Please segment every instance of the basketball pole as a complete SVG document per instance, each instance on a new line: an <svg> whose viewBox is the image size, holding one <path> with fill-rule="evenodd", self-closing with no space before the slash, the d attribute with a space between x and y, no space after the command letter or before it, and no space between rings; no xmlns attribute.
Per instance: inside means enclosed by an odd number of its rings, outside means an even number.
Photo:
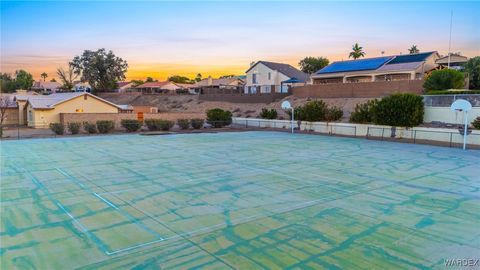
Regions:
<svg viewBox="0 0 480 270"><path fill-rule="evenodd" d="M291 133L294 134L294 107L291 107L292 112L291 125Z"/></svg>
<svg viewBox="0 0 480 270"><path fill-rule="evenodd" d="M464 125L465 123L464 130L463 146L463 150L466 150L467 131L468 127L468 119L467 112L468 111L464 110L464 120L465 118Z"/></svg>

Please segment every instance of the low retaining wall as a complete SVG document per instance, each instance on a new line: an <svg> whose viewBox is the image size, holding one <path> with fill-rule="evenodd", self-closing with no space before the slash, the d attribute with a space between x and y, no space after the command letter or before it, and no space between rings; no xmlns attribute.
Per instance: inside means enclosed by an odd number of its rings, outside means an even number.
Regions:
<svg viewBox="0 0 480 270"><path fill-rule="evenodd" d="M391 126L385 126L366 124L361 124L326 122L308 122L304 121L300 122L295 121L295 128L300 128L300 130L339 135L358 137L376 137L398 139L406 139L415 141L429 141L440 142L447 145L463 144L463 137L456 129L432 128L421 127L409 128L396 127L393 134ZM274 128L291 129L291 121L285 120L273 120L246 118L233 118L233 124L249 127ZM473 130L471 134L467 137L467 144L475 146L480 146L480 130Z"/></svg>
<svg viewBox="0 0 480 270"><path fill-rule="evenodd" d="M70 122L89 122L94 123L99 120L110 120L115 122L115 128L120 129L122 128L120 123L122 119L138 119L138 115L134 113L60 113L60 122L66 125ZM179 119L187 119L200 118L205 119L205 113L144 113L143 116L144 119L161 119L175 121Z"/></svg>
<svg viewBox="0 0 480 270"><path fill-rule="evenodd" d="M199 93L199 99L205 101L214 101L236 103L270 103L275 101L280 100L290 95L289 93L262 93L250 94L238 93L237 91L226 89L204 89L200 95Z"/></svg>
<svg viewBox="0 0 480 270"><path fill-rule="evenodd" d="M382 81L372 82L350 83L315 84L291 88L293 96L301 98L308 98L306 97L319 98L376 98L390 95L398 92L407 93L422 94L424 80L401 80L397 81Z"/></svg>

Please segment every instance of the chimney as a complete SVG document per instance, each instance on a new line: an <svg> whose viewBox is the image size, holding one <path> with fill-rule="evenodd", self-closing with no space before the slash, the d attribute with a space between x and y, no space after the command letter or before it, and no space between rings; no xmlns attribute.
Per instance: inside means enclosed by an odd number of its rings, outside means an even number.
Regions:
<svg viewBox="0 0 480 270"><path fill-rule="evenodd" d="M213 84L213 81L211 76L208 76L208 80L207 85L210 86Z"/></svg>

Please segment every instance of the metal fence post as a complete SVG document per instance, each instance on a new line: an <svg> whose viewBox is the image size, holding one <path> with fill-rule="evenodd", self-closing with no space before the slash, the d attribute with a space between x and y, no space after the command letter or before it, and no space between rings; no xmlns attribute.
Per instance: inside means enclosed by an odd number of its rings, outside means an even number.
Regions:
<svg viewBox="0 0 480 270"><path fill-rule="evenodd" d="M384 138L384 132L385 128L382 128L382 140L381 138L382 142Z"/></svg>
<svg viewBox="0 0 480 270"><path fill-rule="evenodd" d="M416 130L414 130L414 138L413 142L415 145L416 141Z"/></svg>
<svg viewBox="0 0 480 270"><path fill-rule="evenodd" d="M450 133L450 138L449 147L452 147L452 137L453 133Z"/></svg>

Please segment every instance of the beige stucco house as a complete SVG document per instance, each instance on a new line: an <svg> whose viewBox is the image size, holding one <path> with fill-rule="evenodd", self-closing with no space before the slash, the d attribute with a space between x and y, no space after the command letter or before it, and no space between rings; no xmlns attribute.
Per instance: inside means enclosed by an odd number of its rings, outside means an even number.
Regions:
<svg viewBox="0 0 480 270"><path fill-rule="evenodd" d="M438 66L436 60L440 58L438 52L426 52L423 53L376 57L345 61L341 61L335 62L314 73L311 77L314 84L337 83L351 83L381 81L410 80L423 79L425 74Z"/></svg>
<svg viewBox="0 0 480 270"><path fill-rule="evenodd" d="M121 109L121 107L92 94L85 92L74 92L72 93L59 93L48 95L29 96L26 102L25 108L27 125L30 127L39 128L48 128L50 123L55 123L60 122L60 113L118 113Z"/></svg>
<svg viewBox="0 0 480 270"><path fill-rule="evenodd" d="M250 66L250 67L246 72L246 77L244 91L246 93L284 93L288 92L288 88L292 86L298 86L306 84L309 80L309 75L288 64L279 63L264 61L259 61Z"/></svg>

